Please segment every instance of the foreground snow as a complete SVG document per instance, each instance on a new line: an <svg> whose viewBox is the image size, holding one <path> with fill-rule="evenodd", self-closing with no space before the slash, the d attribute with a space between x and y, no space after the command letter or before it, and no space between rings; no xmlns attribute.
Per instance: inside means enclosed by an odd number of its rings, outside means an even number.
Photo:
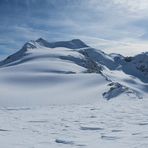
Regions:
<svg viewBox="0 0 148 148"><path fill-rule="evenodd" d="M113 101L103 101L97 104L93 105L73 105L61 106L55 105L46 107L16 108L1 108L0 113L0 144L2 148L50 148L69 148L73 147L98 148L98 147L105 148L118 148L116 147L125 148L147 148L148 142L148 100L131 100L127 99L123 100L114 99Z"/></svg>

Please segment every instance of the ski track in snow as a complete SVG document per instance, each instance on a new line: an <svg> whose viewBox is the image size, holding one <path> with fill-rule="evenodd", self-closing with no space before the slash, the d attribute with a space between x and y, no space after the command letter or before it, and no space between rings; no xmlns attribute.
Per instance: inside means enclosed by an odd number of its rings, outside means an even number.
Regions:
<svg viewBox="0 0 148 148"><path fill-rule="evenodd" d="M97 148L99 147L104 148L113 148L117 147L124 148L147 148L148 144L148 101L144 100L126 100L122 101L115 100L110 102L105 101L94 105L60 105L62 106L55 105L43 107L19 108L0 108L0 146L3 148L50 148L69 148L74 147Z"/></svg>

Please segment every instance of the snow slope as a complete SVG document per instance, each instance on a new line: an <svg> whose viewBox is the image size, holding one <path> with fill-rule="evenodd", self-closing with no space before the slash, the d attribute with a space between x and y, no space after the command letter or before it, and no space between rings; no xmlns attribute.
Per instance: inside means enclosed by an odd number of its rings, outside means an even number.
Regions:
<svg viewBox="0 0 148 148"><path fill-rule="evenodd" d="M54 48L48 48L42 45L37 42L30 42L25 44L23 48L15 54L10 56L5 60L1 62L0 75L0 91L1 97L0 102L1 106L21 106L35 105L64 104L74 103L75 104L84 103L88 103L97 102L99 97L102 98L102 95L97 92L103 90L102 86L105 86L107 82L106 82L104 77L95 73L89 74L85 72L92 69L85 64L88 62L83 55L75 50L68 48L62 47ZM72 45L75 47L77 45ZM83 64L85 66L80 66Z"/></svg>

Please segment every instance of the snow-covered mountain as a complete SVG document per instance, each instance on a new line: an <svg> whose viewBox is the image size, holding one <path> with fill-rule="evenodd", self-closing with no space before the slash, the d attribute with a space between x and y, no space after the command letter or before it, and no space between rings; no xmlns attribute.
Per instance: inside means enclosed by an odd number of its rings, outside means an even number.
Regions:
<svg viewBox="0 0 148 148"><path fill-rule="evenodd" d="M41 38L37 40L28 42L17 52L0 62L0 134L0 142L3 148L20 147L50 147L57 148L61 147L65 148L78 147L92 148L105 147L119 147L123 148L128 147L147 147L147 116L148 104L147 100L148 94L148 53L143 53L133 57L125 57L119 54L107 54L97 49L91 48L80 40L76 39L69 41L51 43Z"/></svg>
<svg viewBox="0 0 148 148"><path fill-rule="evenodd" d="M51 43L41 38L39 40L27 42L22 48L22 49L0 62L0 92L1 96L0 101L1 105L14 105L19 104L23 105L38 104L68 104L73 104L93 103L98 101L104 98L108 99L115 98L119 98L123 99L130 98L144 98L147 96L148 86L148 53L143 53L138 55L134 57L125 57L121 55L117 54L106 54L100 50L96 49L90 47L80 40L76 39L69 41L64 41Z"/></svg>

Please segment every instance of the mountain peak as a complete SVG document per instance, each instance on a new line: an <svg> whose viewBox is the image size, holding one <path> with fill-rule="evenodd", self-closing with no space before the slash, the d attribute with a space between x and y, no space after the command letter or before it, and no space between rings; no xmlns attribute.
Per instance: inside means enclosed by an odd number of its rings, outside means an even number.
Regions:
<svg viewBox="0 0 148 148"><path fill-rule="evenodd" d="M85 44L82 40L78 39L72 39L71 42L77 43L81 44L79 43L84 44Z"/></svg>
<svg viewBox="0 0 148 148"><path fill-rule="evenodd" d="M40 37L40 38L37 39L36 42L45 41L44 39Z"/></svg>
<svg viewBox="0 0 148 148"><path fill-rule="evenodd" d="M79 39L75 39L68 41L63 41L53 42L49 42L43 39L44 38L40 38L35 41L36 42L42 46L44 46L50 48L63 47L72 49L76 49L88 47L84 42Z"/></svg>
<svg viewBox="0 0 148 148"><path fill-rule="evenodd" d="M87 45L82 41L79 39L74 39L69 42L71 42L76 45L79 46L81 47L79 48L88 47L88 45Z"/></svg>
<svg viewBox="0 0 148 148"><path fill-rule="evenodd" d="M34 42L41 43L46 43L44 42L48 43L48 41L44 40L46 39L40 38L38 39Z"/></svg>
<svg viewBox="0 0 148 148"><path fill-rule="evenodd" d="M23 47L22 46L22 51L24 49L25 50L29 48L33 48L31 49L36 48L34 41L29 42L25 43Z"/></svg>

